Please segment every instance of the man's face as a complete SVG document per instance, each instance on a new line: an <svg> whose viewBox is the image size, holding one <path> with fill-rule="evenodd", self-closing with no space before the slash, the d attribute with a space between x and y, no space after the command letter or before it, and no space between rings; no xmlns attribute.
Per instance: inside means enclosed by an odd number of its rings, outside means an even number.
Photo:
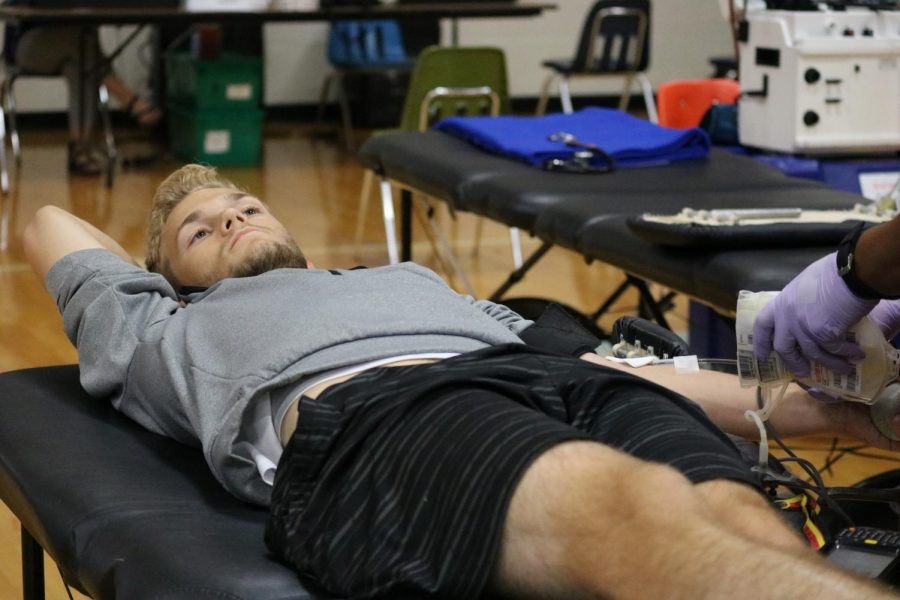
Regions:
<svg viewBox="0 0 900 600"><path fill-rule="evenodd" d="M227 188L208 188L192 192L173 209L163 226L160 251L162 260L168 264L168 269L180 286L209 286L225 278L255 275L275 268L308 266L301 251L283 226L259 199L238 190Z"/></svg>

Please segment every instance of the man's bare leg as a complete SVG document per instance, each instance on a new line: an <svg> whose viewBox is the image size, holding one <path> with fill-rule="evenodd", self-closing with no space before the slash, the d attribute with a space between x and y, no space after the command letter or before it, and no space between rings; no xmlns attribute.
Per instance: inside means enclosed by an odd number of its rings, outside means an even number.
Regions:
<svg viewBox="0 0 900 600"><path fill-rule="evenodd" d="M725 518L720 508L729 501L731 514L742 515L747 504L751 521L760 518L762 500L737 492L730 498L727 486L695 486L674 469L637 460L600 444L574 441L551 448L531 465L513 495L505 527L501 555L492 584L495 589L518 598L648 598L659 597L724 598L892 598L888 589L829 566L824 559L790 541L791 530L773 514L771 521L756 528L736 528L737 518ZM769 527L782 532L774 543L767 544L761 530Z"/></svg>

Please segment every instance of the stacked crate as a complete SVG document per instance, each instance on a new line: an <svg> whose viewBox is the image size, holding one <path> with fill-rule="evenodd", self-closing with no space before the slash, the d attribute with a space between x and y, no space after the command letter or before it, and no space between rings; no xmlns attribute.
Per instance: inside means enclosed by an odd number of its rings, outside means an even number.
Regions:
<svg viewBox="0 0 900 600"><path fill-rule="evenodd" d="M260 57L224 52L212 60L198 59L188 52L172 52L165 55L169 136L171 151L180 159L211 164L217 166L247 166L259 164L261 147L263 112L260 108L262 77L262 61Z"/></svg>

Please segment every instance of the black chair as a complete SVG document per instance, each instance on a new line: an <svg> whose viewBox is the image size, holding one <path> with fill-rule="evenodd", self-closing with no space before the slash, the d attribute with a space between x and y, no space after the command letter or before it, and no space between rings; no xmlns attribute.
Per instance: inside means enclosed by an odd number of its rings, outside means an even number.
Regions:
<svg viewBox="0 0 900 600"><path fill-rule="evenodd" d="M354 151L350 104L346 87L346 79L355 75L410 72L415 60L406 54L399 22L391 19L338 20L331 25L328 43L328 59L334 70L325 79L321 90L316 120L320 124L324 117L325 108L332 86L336 84L338 101L344 132L344 140L348 151Z"/></svg>
<svg viewBox="0 0 900 600"><path fill-rule="evenodd" d="M656 122L656 110L651 83L645 73L648 66L650 53L650 0L598 0L588 12L574 58L546 60L541 64L552 71L543 84L541 95L536 112L540 115L546 111L552 85L556 82L564 113L573 112L569 81L573 78L600 77L625 77L625 87L620 98L619 109L626 110L630 99L632 83L637 79L641 87L648 116L652 122Z"/></svg>

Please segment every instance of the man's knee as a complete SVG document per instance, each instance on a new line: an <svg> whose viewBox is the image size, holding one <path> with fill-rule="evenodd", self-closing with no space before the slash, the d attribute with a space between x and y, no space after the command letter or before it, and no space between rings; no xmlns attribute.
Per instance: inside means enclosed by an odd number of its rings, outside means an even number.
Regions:
<svg viewBox="0 0 900 600"><path fill-rule="evenodd" d="M615 573L613 556L632 553L624 547L648 536L663 534L671 528L674 536L687 517L684 513L696 510L695 493L689 480L670 467L641 461L611 448L592 442L570 442L553 447L538 458L525 473L513 495L505 523L502 552L496 582L499 587L507 591L539 590L552 596L576 597L576 590L596 589L594 578L599 564L606 564L610 573Z"/></svg>
<svg viewBox="0 0 900 600"><path fill-rule="evenodd" d="M611 523L638 517L645 509L656 515L661 505L666 506L665 513L690 509L697 497L691 482L674 469L668 466L640 460L609 447L593 442L570 442L553 447L538 458L525 473L513 497L513 502L533 516L543 512L553 521L561 520L561 510L565 509L567 514L579 514L577 526L582 531L596 521L606 532Z"/></svg>

